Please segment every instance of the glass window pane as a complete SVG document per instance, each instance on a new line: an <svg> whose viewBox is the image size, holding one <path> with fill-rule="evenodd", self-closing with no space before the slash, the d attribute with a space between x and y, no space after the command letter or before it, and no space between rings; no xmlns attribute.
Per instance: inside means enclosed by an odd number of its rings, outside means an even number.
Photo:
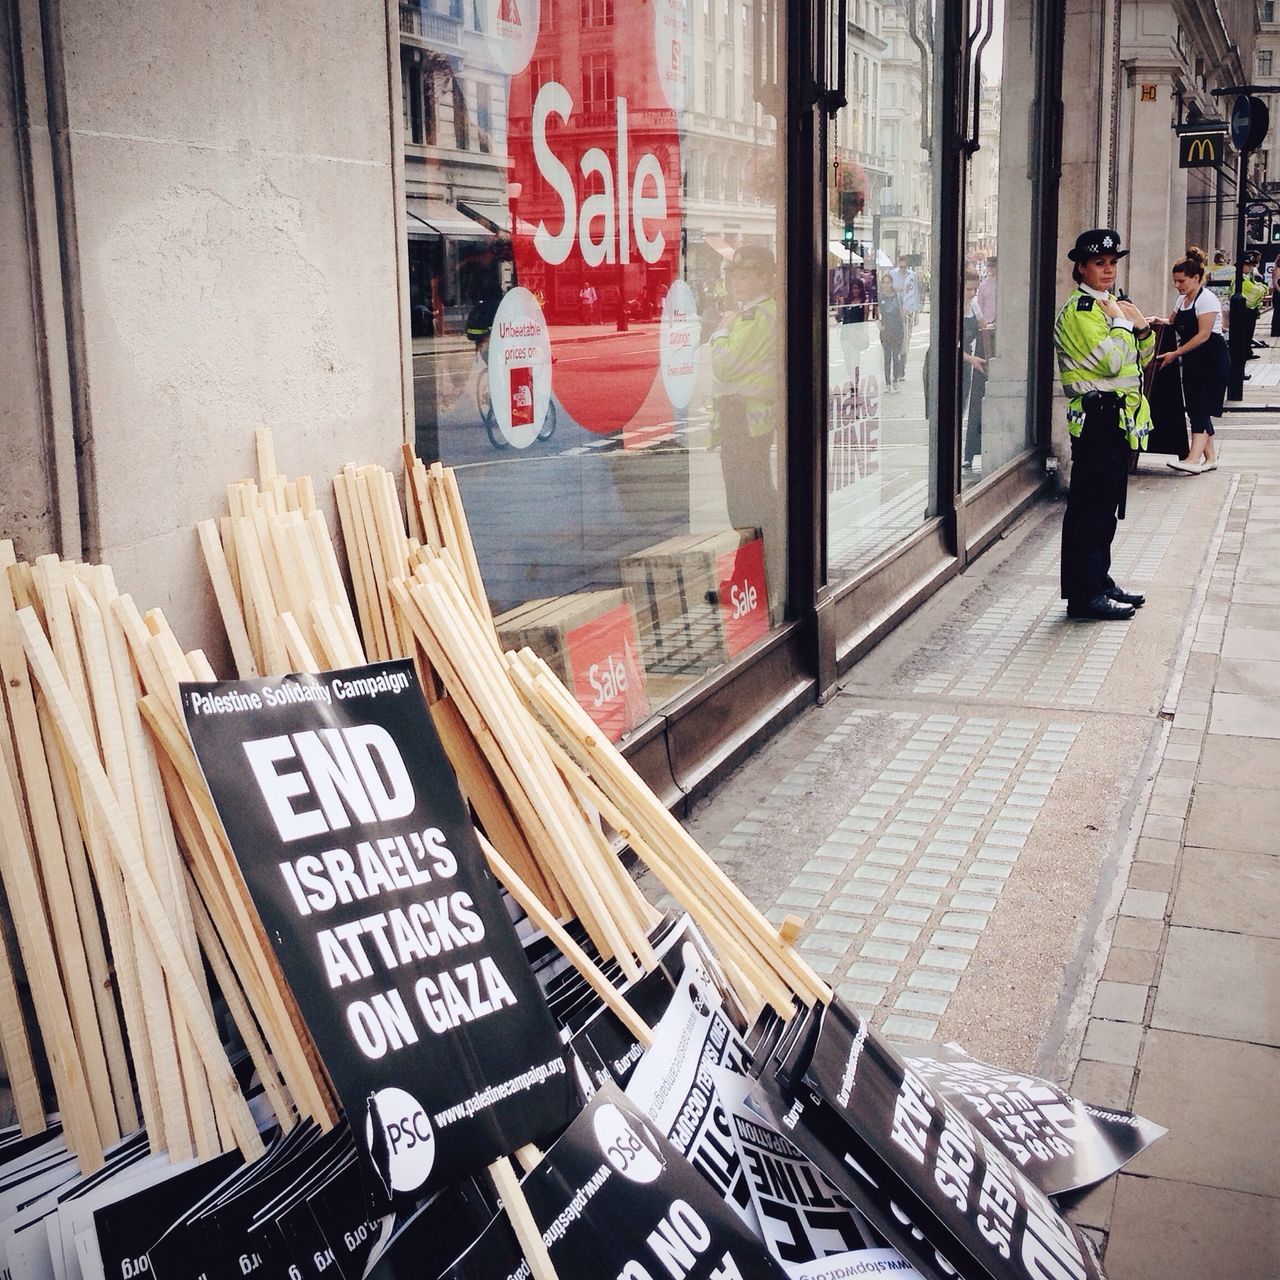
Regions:
<svg viewBox="0 0 1280 1280"><path fill-rule="evenodd" d="M776 4L749 0L554 0L476 0L476 20L454 23L436 7L401 6L401 52L406 88L406 187L417 449L457 468L494 612L507 644L532 644L561 674L612 737L631 730L657 708L742 653L781 620L786 587L784 365L783 171L777 115L784 100Z"/></svg>
<svg viewBox="0 0 1280 1280"><path fill-rule="evenodd" d="M978 149L969 157L966 176L966 226L963 292L962 487L968 488L1024 452L1032 442L1032 425L1027 402L1027 379L1031 262L1033 242L1030 121L1035 78L1025 73L1034 58L1033 34L1037 6L1026 0L993 0L991 36L979 53Z"/></svg>
<svg viewBox="0 0 1280 1280"><path fill-rule="evenodd" d="M941 62L934 35L935 0L906 0L881 6L879 38L852 20L846 33L849 103L833 123L828 160L828 578L835 583L855 575L917 528L937 510L933 481L937 433L930 393L930 343L935 321L930 304L933 251L937 239L935 198L938 152L928 133Z"/></svg>

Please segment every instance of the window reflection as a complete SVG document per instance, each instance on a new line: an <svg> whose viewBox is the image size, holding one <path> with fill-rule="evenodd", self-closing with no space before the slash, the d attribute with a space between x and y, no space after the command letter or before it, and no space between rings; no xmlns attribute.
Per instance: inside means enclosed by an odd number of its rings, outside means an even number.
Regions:
<svg viewBox="0 0 1280 1280"><path fill-rule="evenodd" d="M777 0L467 0L477 8L474 22L452 21L440 4L400 6L408 246L418 453L457 467L493 606L507 642L532 643L562 674L612 736L624 734L653 709L742 652L781 618L786 585L784 369L781 165L775 111L780 101Z"/></svg>

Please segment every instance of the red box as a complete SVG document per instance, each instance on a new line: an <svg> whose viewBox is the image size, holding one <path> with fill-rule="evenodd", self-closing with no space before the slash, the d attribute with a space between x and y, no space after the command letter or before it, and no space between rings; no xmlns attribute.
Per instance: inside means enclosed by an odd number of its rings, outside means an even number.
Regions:
<svg viewBox="0 0 1280 1280"><path fill-rule="evenodd" d="M716 558L719 607L728 656L732 658L769 632L769 607L765 571L763 539L758 537L739 548Z"/></svg>
<svg viewBox="0 0 1280 1280"><path fill-rule="evenodd" d="M649 707L631 605L623 604L566 633L565 642L575 695L580 704L612 741L616 741L648 717Z"/></svg>

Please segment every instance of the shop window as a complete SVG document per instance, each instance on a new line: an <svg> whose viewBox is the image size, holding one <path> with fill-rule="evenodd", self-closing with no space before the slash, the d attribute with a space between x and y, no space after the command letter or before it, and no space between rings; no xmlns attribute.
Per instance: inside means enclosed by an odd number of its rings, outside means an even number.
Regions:
<svg viewBox="0 0 1280 1280"><path fill-rule="evenodd" d="M760 105L785 101L785 85L762 83L754 67L783 68L788 63L762 13L713 0L691 6L691 47L659 58L650 0L582 0L567 22L544 0L534 48L511 51L501 88L494 75L494 31L437 76L450 76L455 150L410 155L415 186L431 189L437 237L420 236L409 245L415 336L412 355L417 449L456 468L490 599L505 644L531 643L562 675L610 736L618 737L740 655L782 621L786 596L786 385L783 299L788 284L779 251L786 238L779 122ZM722 23L727 41L744 11L754 14L755 58L717 66L702 35ZM735 123L748 114L758 124L748 141ZM688 79L671 84L673 65Z"/></svg>
<svg viewBox="0 0 1280 1280"><path fill-rule="evenodd" d="M1270 50L1260 50L1257 55L1258 75L1264 78L1268 78L1272 76L1273 52Z"/></svg>

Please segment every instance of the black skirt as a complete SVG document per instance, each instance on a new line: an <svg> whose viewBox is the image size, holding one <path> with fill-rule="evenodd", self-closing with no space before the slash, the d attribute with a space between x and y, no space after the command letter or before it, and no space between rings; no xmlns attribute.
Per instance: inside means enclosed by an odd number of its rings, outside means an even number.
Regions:
<svg viewBox="0 0 1280 1280"><path fill-rule="evenodd" d="M1170 454L1183 459L1189 452L1189 441L1183 399L1181 372L1177 362L1159 367L1154 359L1147 369L1144 391L1149 402L1152 421L1152 429L1147 441L1147 453ZM1164 326L1159 332L1156 354L1173 350L1179 341L1172 326Z"/></svg>

